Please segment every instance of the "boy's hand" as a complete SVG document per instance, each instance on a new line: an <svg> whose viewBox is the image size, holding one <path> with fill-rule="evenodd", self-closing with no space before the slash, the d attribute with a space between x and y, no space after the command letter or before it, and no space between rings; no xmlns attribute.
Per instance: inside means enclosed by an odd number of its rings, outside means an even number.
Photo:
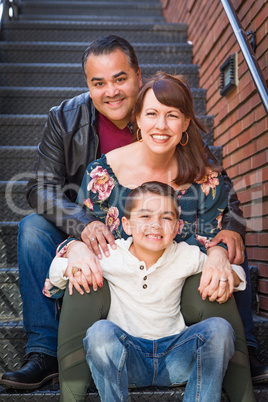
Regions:
<svg viewBox="0 0 268 402"><path fill-rule="evenodd" d="M108 257L110 254L107 245L107 241L113 249L116 249L116 245L115 240L113 235L107 226L103 223L99 221L93 221L87 225L83 230L81 234L81 238L90 250L100 259L102 258L102 253L101 255L100 246L102 249L104 254Z"/></svg>
<svg viewBox="0 0 268 402"><path fill-rule="evenodd" d="M79 293L83 295L85 290L88 294L90 291L90 286L92 285L95 292L98 288L98 286L102 288L103 282L102 269L100 263L98 259L93 252L89 250L87 246L83 242L77 241L69 246L67 250L68 265L66 273L69 279L69 290L70 296L72 293L73 285ZM81 285L84 289L84 292L81 287Z"/></svg>

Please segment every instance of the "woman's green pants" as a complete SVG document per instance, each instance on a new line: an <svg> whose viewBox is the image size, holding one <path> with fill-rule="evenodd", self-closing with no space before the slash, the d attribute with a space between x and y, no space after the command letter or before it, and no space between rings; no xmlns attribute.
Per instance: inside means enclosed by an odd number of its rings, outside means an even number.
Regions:
<svg viewBox="0 0 268 402"><path fill-rule="evenodd" d="M61 395L60 402L84 401L86 392L92 381L90 371L85 359L85 352L83 346L83 339L88 328L98 320L106 318L109 309L110 301L110 294L107 282L104 281L103 287L95 292L93 290L88 294L80 295L75 289L72 296L70 296L67 288L65 294L60 319L58 345L59 374ZM230 362L223 383L224 388L231 402L251 402L255 401L250 372L247 348L243 326L233 295L225 304L219 304L216 302L203 301L197 289L200 281L200 274L188 278L185 283L182 294L181 305L181 310L187 326L214 316L225 318L233 327L236 334L235 349L235 353ZM210 399L213 401L213 394Z"/></svg>

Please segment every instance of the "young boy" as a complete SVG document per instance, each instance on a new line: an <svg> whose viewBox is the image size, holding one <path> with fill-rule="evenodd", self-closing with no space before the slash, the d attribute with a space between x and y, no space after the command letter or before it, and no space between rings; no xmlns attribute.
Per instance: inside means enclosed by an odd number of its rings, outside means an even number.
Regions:
<svg viewBox="0 0 268 402"><path fill-rule="evenodd" d="M230 359L234 352L234 332L230 324L222 318L210 318L187 328L180 310L180 300L182 288L186 278L202 271L207 256L195 246L190 246L184 242L178 244L172 241L178 230L179 221L177 199L172 188L165 184L151 181L133 190L126 199L125 215L122 220L123 228L130 237L126 240L117 240L117 250L111 250L110 258L103 255L101 262L104 277L108 280L111 293L111 305L107 320L98 321L88 329L84 342L88 363L102 402L127 401L129 387L164 386L178 385L187 382L183 401L220 401L221 397L222 381ZM67 259L55 258L50 267L50 281L57 286L64 280L64 274L67 267ZM241 267L233 266L234 283L237 290L243 290L245 286L245 276ZM221 299L226 301L229 296L227 285L225 293Z"/></svg>

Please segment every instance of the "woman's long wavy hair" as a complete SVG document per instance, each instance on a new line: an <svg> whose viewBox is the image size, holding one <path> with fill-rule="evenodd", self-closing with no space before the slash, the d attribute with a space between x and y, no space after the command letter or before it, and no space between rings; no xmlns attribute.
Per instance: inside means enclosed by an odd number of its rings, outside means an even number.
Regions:
<svg viewBox="0 0 268 402"><path fill-rule="evenodd" d="M218 171L221 169L219 165L213 165L209 162L204 150L204 144L199 132L199 129L206 133L207 131L205 127L196 117L194 112L193 99L191 91L188 84L179 76L173 76L162 72L158 72L151 78L147 80L140 90L132 113L133 128L136 133L137 126L136 119L141 113L146 93L149 89L153 89L155 96L160 103L165 105L177 108L186 118L190 118L190 122L187 131L189 138L187 145L183 146L179 143L176 148L178 164L178 175L174 181L178 186L187 183L192 183L203 179L207 172L208 167ZM182 135L182 141L185 142L185 135Z"/></svg>

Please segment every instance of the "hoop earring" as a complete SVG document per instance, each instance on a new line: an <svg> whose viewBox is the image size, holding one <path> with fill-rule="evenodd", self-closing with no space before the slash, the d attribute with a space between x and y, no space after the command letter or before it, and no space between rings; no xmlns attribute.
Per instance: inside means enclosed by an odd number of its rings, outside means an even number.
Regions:
<svg viewBox="0 0 268 402"><path fill-rule="evenodd" d="M142 129L138 128L136 134L137 141L142 142L143 142L143 140L141 134L141 130Z"/></svg>
<svg viewBox="0 0 268 402"><path fill-rule="evenodd" d="M185 132L187 136L186 142L183 144L180 140L180 145L184 147L185 146L187 145L189 140L189 136L186 130Z"/></svg>

